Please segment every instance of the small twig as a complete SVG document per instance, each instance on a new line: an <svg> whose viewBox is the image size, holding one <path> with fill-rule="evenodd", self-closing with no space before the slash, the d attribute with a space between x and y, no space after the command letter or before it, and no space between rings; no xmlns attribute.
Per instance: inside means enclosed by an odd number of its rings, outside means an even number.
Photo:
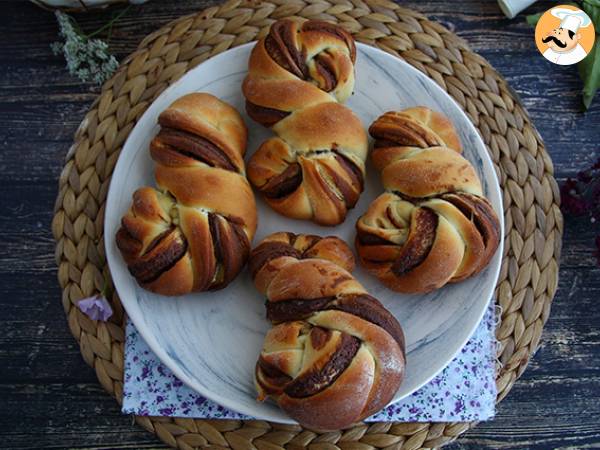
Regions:
<svg viewBox="0 0 600 450"><path fill-rule="evenodd" d="M101 295L107 299L111 297L110 286L108 280L105 278L103 281L103 286L101 291L100 294Z"/></svg>
<svg viewBox="0 0 600 450"><path fill-rule="evenodd" d="M132 6L133 5L129 5L121 11L117 16L112 19L102 27L87 35L86 36L88 39L98 34L107 29L112 29L113 24L119 20Z"/></svg>
<svg viewBox="0 0 600 450"><path fill-rule="evenodd" d="M111 20L110 23L110 27L109 27L106 40L110 47L110 41L112 37L113 27L113 26L116 22L116 20ZM113 19L116 19L114 12L113 14Z"/></svg>
<svg viewBox="0 0 600 450"><path fill-rule="evenodd" d="M113 28L113 24L111 22L111 24L108 31L106 41L109 46L110 46L110 43L112 35Z"/></svg>

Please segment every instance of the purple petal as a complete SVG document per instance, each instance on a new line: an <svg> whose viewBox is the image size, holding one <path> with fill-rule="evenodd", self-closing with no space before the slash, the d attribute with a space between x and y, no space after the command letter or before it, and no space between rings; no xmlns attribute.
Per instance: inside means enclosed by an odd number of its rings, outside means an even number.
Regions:
<svg viewBox="0 0 600 450"><path fill-rule="evenodd" d="M584 215L589 208L589 206L586 201L581 197L581 193L576 181L572 179L567 179L560 188L561 198L561 208L563 212L575 215Z"/></svg>
<svg viewBox="0 0 600 450"><path fill-rule="evenodd" d="M590 171L586 170L587 171L581 171L577 173L577 178L578 180L583 182L586 183L590 182L592 179L592 175L591 177Z"/></svg>
<svg viewBox="0 0 600 450"><path fill-rule="evenodd" d="M79 300L77 304L78 308L92 320L97 320L106 322L112 315L113 311L109 303L104 297L98 295L96 296L90 297Z"/></svg>

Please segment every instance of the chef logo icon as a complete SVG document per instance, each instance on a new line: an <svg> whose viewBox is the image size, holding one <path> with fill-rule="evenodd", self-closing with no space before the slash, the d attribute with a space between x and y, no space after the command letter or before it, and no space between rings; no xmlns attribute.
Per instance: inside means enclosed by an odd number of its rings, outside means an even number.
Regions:
<svg viewBox="0 0 600 450"><path fill-rule="evenodd" d="M538 49L547 60L559 65L569 65L577 63L586 57L593 47L595 35L593 23L586 13L574 6L568 5L561 5L550 9L544 13L538 22L535 32L535 38Z"/></svg>

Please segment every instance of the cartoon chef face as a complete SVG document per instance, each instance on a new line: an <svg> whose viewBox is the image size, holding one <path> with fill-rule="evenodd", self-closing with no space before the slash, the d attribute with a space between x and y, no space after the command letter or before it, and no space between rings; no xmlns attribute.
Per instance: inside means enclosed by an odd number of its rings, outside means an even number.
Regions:
<svg viewBox="0 0 600 450"><path fill-rule="evenodd" d="M551 9L543 15L536 29L536 37L539 49L544 57L552 63L560 65L569 65L577 63L584 59L588 53L582 44L587 42L586 46L588 46L590 36L593 44L594 31L591 20L584 11L571 9L563 7L556 7ZM557 23L555 18L557 18L561 21ZM541 25L543 21L545 24Z"/></svg>
<svg viewBox="0 0 600 450"><path fill-rule="evenodd" d="M559 27L549 32L541 41L554 51L560 53L570 51L577 46L577 44L581 38L581 34L577 33L570 29Z"/></svg>

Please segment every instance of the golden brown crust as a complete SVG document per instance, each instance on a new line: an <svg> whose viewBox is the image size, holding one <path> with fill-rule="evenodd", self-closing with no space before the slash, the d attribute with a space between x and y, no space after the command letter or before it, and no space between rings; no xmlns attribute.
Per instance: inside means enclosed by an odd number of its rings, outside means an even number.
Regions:
<svg viewBox="0 0 600 450"><path fill-rule="evenodd" d="M500 227L499 221L489 202L483 196L481 185L474 168L460 153L461 148L458 136L449 120L442 115L421 106L400 112L387 112L372 124L369 130L376 141L373 156L374 165L382 172L383 184L387 192L378 197L356 223L357 237L355 243L361 263L391 289L408 293L429 292L451 282L460 281L481 271L489 262L498 247Z"/></svg>
<svg viewBox="0 0 600 450"><path fill-rule="evenodd" d="M435 147L420 149L390 148L389 152L397 158L392 162L388 163L383 169L381 173L383 185L408 197L423 198L431 197L450 192L468 192L482 197L481 185L472 165L458 153L446 147ZM378 152L384 151L379 147Z"/></svg>
<svg viewBox="0 0 600 450"><path fill-rule="evenodd" d="M273 233L263 240L258 246L253 249L249 262L249 268L257 289L265 294L274 276L290 262L294 262L300 259L311 258L317 258L333 262L337 266L351 273L355 266L354 255L348 246L340 238L329 236L324 238L313 235L298 235L287 232Z"/></svg>
<svg viewBox="0 0 600 450"><path fill-rule="evenodd" d="M243 156L245 152L247 131L239 113L233 108L210 94L196 93L179 98L158 117L162 129L151 142L150 153L156 164L155 173L158 189L147 187L139 189L133 196L133 204L123 219L116 241L131 272L141 286L156 293L171 296L224 287L238 274L248 257L257 222L256 208L253 193L245 177Z"/></svg>
<svg viewBox="0 0 600 450"><path fill-rule="evenodd" d="M369 128L369 133L377 140L381 142L390 142L400 146L423 148L441 146L449 148L459 153L463 150L456 130L448 118L442 114L425 107L412 107L399 112L390 111L379 117ZM377 165L378 169L382 170L383 166ZM376 165L378 160L374 159Z"/></svg>
<svg viewBox="0 0 600 450"><path fill-rule="evenodd" d="M167 127L171 126L201 136L217 145L229 156L241 173L245 172L243 160L246 151L247 133L247 128L237 110L230 105L209 94L203 93L195 93L183 96L173 102L159 117L159 125Z"/></svg>
<svg viewBox="0 0 600 450"><path fill-rule="evenodd" d="M404 335L398 322L375 298L371 297L349 272L355 265L349 246L337 238L277 233L268 237L252 251L249 266L257 288L267 296L267 316L275 326L267 333L256 368L255 377L259 401L269 397L274 398L282 409L303 425L314 429L331 430L343 428L374 413L391 401L403 378L405 361Z"/></svg>
<svg viewBox="0 0 600 450"><path fill-rule="evenodd" d="M333 225L343 222L349 208L354 207L362 190L365 171L364 164L367 152L367 137L360 121L349 109L339 104L351 95L354 83L354 64L356 51L352 37L340 27L319 21L295 22L283 19L273 24L268 35L257 43L251 54L248 74L242 85L248 114L256 121L272 128L278 137L267 140L253 155L248 166L248 179L264 196L268 204L279 213L292 218L312 220L322 225Z"/></svg>

